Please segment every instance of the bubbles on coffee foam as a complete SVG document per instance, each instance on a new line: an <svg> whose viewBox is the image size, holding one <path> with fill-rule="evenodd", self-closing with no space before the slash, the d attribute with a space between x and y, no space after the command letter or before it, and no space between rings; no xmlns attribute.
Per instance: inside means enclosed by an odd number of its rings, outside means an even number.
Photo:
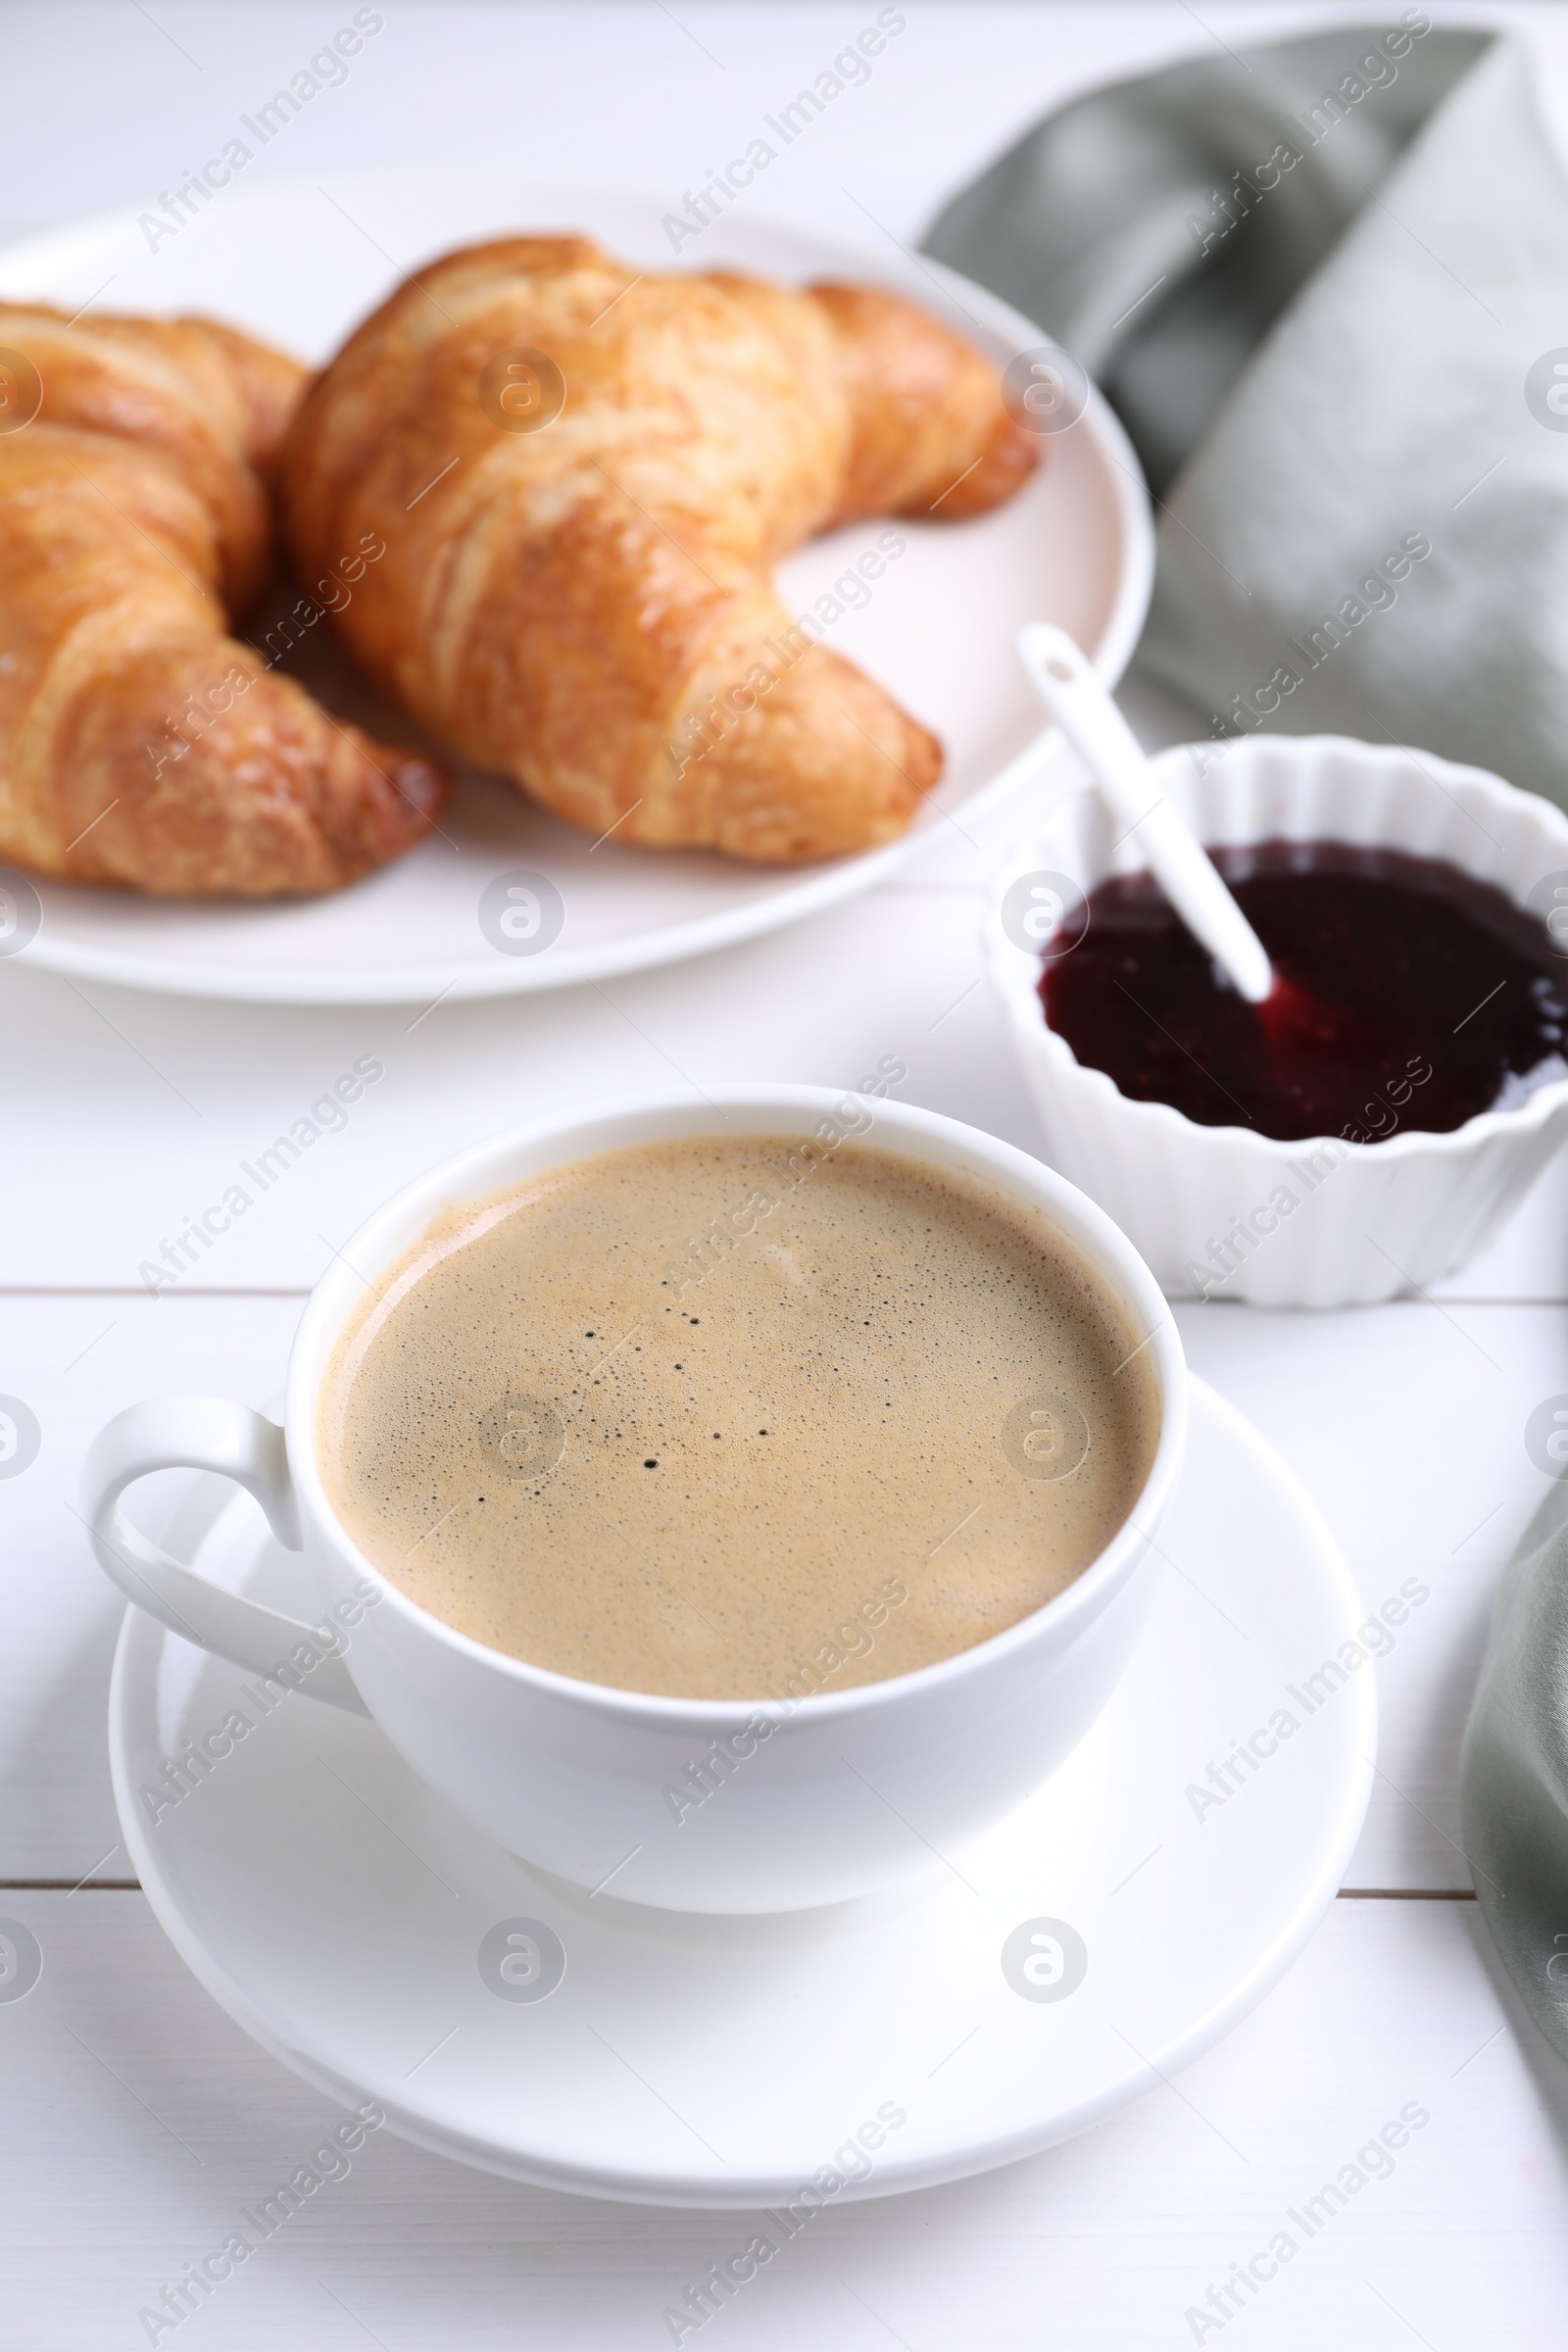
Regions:
<svg viewBox="0 0 1568 2352"><path fill-rule="evenodd" d="M1092 1432L1080 1406L1072 1399L1053 1391L1026 1397L1012 1407L1003 1426L1002 1447L1009 1463L1022 1477L1053 1482L1070 1477L1082 1466L1090 1452Z"/></svg>
<svg viewBox="0 0 1568 2352"><path fill-rule="evenodd" d="M479 1416L477 1436L480 1453L497 1477L510 1482L528 1482L547 1475L559 1465L565 1444L565 1424L555 1403L533 1396L508 1394Z"/></svg>

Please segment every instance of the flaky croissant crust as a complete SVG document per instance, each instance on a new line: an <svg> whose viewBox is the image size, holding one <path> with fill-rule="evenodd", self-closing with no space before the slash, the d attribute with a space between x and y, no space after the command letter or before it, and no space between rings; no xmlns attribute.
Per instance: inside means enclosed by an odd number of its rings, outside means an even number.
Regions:
<svg viewBox="0 0 1568 2352"><path fill-rule="evenodd" d="M342 726L259 653L228 635L228 616L252 603L270 567L272 535L267 484L306 371L281 353L212 320L76 317L31 304L0 307L0 857L46 875L172 895L272 896L332 890L395 857L428 827L444 786L432 764Z"/></svg>
<svg viewBox="0 0 1568 2352"><path fill-rule="evenodd" d="M875 683L793 623L769 578L781 554L839 522L876 514L972 515L1009 496L1035 465L1040 445L1007 416L992 365L933 318L895 295L866 286L791 289L737 274L664 275L629 270L585 237L516 237L449 256L410 279L351 338L303 402L282 464L290 536L308 568L366 528L385 536L389 556L337 625L358 659L436 735L472 760L510 774L554 811L594 834L658 846L704 846L765 861L820 858L886 841L902 831L941 770L941 747Z"/></svg>

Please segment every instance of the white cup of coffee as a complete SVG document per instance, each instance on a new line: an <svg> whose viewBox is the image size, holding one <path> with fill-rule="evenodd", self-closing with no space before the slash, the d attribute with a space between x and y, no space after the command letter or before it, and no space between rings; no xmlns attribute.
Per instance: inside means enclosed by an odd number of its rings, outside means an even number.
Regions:
<svg viewBox="0 0 1568 2352"><path fill-rule="evenodd" d="M333 1261L306 1307L291 1356L283 1428L232 1401L176 1396L130 1407L100 1433L85 1465L85 1507L99 1562L130 1598L183 1637L300 1692L368 1714L412 1767L482 1832L563 1880L640 1903L719 1914L779 1911L842 1900L936 1867L1015 1806L1067 1756L1102 1710L1132 1651L1152 1589L1157 1529L1180 1477L1186 1427L1185 1363L1167 1303L1129 1241L1085 1195L1019 1150L939 1114L868 1096L795 1086L731 1086L699 1102L667 1102L502 1134L429 1173L374 1214ZM654 1503L659 1469L688 1460L687 1485L708 1476L710 1408L682 1407L685 1455L627 1460L613 1410L647 1414L651 1380L684 1400L702 1306L721 1349L726 1298L756 1314L762 1253L779 1262L780 1323L794 1334L790 1373L808 1403L796 1440L768 1424L741 1435L774 1452L731 1457L724 1494L770 1477L784 1541L799 1482L780 1476L777 1439L796 1444L808 1486L851 1407L813 1392L798 1334L826 1360L853 1359L885 1307L887 1360L897 1371L919 1327L879 1295L852 1317L827 1276L816 1290L779 1239L802 1227L807 1255L831 1200L859 1215L882 1184L891 1231L919 1232L921 1197L1004 1210L1006 1250L1039 1250L1041 1298L1055 1285L1118 1355L1093 1396L1141 1394L1093 1455L1114 1519L1061 1588L996 1633L963 1632L965 1544L984 1570L987 1511L1012 1538L1086 1491L1071 1397L980 1364L962 1491L978 1493L975 1534L915 1543L904 1583L866 1574L867 1594L797 1673L737 1664L745 1694L698 1697L588 1678L599 1622L619 1672L627 1632L596 1592L596 1569L638 1602L706 1574L704 1622L724 1616L703 1489L685 1519ZM570 1197L540 1177L654 1153L674 1177L697 1148L712 1155L760 1150L781 1172L728 1259L694 1251L689 1286L677 1269L642 1267L653 1341L590 1325L571 1345L647 1357L648 1373L586 1372L560 1408L565 1443L541 1448L526 1432L507 1489L469 1478L457 1526L411 1546L431 1576L446 1559L463 1618L468 1542L480 1589L502 1560L526 1584L532 1563L495 1536L495 1509L556 1511L555 1528L616 1523L571 1551L558 1664L509 1652L412 1596L408 1563L379 1564L345 1523L343 1463L323 1459L323 1400L346 1381L344 1352L397 1341L411 1288L455 1279L450 1236L501 1230L475 1203ZM208 1582L129 1526L119 1497L134 1479L176 1465L220 1472L251 1491L282 1544L306 1553L322 1610L314 1628ZM900 1406L911 1490L961 1441ZM678 1681L682 1600L656 1599L649 1678ZM770 1560L765 1516L744 1568L760 1605L795 1588ZM631 1538L665 1561L686 1525L691 1570L627 1577ZM1105 1479L1106 1448L1142 1428L1123 1492ZM868 1523L898 1542L903 1482L876 1499ZM865 1528L844 1557L824 1543L814 1572L855 1579ZM496 1461L493 1408L474 1460ZM511 1367L497 1375L500 1407L519 1383ZM578 1483L551 1491L556 1454ZM647 1494L650 1519L628 1526L627 1509Z"/></svg>

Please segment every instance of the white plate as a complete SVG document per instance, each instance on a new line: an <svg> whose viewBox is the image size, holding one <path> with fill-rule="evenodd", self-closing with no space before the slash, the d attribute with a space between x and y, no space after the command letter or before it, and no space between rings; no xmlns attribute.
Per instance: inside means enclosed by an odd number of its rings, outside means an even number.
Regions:
<svg viewBox="0 0 1568 2352"><path fill-rule="evenodd" d="M728 1920L655 1913L551 1881L471 1830L413 1775L373 1725L291 1694L153 1825L139 1791L161 1782L166 1758L223 1723L245 1678L129 1609L119 1642L110 1705L111 1765L125 1843L156 1914L201 1984L268 2051L345 2105L378 2100L394 2130L423 2146L509 2177L601 2196L710 2208L785 2205L865 2125L885 2132L868 2169L848 2157L832 2200L928 2186L1024 2156L1094 2126L1178 2071L1237 2023L1293 1961L1337 1889L1359 1832L1371 1781L1376 1700L1369 1664L1313 1707L1291 1693L1350 1637L1362 1613L1348 1572L1318 1514L1275 1454L1238 1414L1195 1381L1189 1468L1164 1535L1168 1566L1137 1657L1105 1713L1067 1764L1003 1826L896 1894L783 1918ZM181 1531L206 1571L288 1610L310 1610L300 1560L277 1549L251 1499L204 1479ZM565 1972L545 1999L507 1998L483 1957L498 1930L560 1939ZM1019 1933L1082 1938L1088 1970L1060 1998L1014 1990L1004 1962ZM1299 1726L1222 1800L1188 1793L1283 1707Z"/></svg>
<svg viewBox="0 0 1568 2352"><path fill-rule="evenodd" d="M1119 679L1141 629L1152 578L1152 529L1138 462L1110 410L1095 394L1079 423L1054 438L1045 471L996 514L959 524L899 523L908 545L860 611L832 625L826 642L861 664L944 739L949 762L938 796L904 842L806 869L754 869L710 854L669 855L588 841L491 777L465 774L444 830L382 873L323 901L291 905L176 904L45 883L43 927L24 953L36 965L131 986L242 1000L306 1003L414 1003L549 989L656 965L772 929L865 888L936 832L962 846L941 809L964 822L1040 762L1041 711L1012 656L1013 634L1024 620L1050 618L1073 630L1108 683ZM892 238L861 252L744 213L719 220L675 262L657 203L596 189L501 180L375 176L231 186L154 253L129 214L61 232L0 255L0 293L130 311L214 313L320 362L406 269L464 242L521 227L588 229L617 255L645 268L737 266L795 281L826 273L883 281L927 303L1004 361L1044 341L1040 328L952 271L907 254ZM565 902L565 927L539 956L499 954L479 931L476 902L495 875L518 868L546 873ZM874 521L833 533L787 560L778 580L790 610L805 611L886 525ZM412 730L319 646L301 674L333 705L396 741Z"/></svg>

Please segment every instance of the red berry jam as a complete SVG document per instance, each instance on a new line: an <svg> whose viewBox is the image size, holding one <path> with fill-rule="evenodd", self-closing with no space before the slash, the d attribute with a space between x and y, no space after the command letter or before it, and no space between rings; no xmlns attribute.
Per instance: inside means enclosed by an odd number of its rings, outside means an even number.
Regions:
<svg viewBox="0 0 1568 2352"><path fill-rule="evenodd" d="M1481 1111L1517 1104L1545 1080L1568 1075L1561 1054L1568 1020L1568 961L1541 920L1503 894L1445 861L1329 842L1270 842L1210 853L1268 953L1280 985L1262 1006L1244 1001L1177 916L1149 872L1109 879L1095 888L1071 928L1047 942L1040 991L1047 1020L1084 1064L1103 1070L1129 1099L1168 1103L1199 1124L1242 1126L1282 1142L1331 1135L1371 1143L1406 1127L1446 1133Z"/></svg>

